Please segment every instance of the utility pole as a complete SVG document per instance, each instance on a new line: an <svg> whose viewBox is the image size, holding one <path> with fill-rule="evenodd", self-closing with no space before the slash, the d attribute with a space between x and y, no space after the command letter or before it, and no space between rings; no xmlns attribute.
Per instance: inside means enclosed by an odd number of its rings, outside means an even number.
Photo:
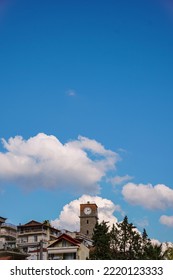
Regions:
<svg viewBox="0 0 173 280"><path fill-rule="evenodd" d="M40 244L40 260L43 260L43 240L41 240L39 246Z"/></svg>

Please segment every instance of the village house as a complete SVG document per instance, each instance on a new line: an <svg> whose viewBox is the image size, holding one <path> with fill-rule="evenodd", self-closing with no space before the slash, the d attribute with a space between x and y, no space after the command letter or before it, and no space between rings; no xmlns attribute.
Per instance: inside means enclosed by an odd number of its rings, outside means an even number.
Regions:
<svg viewBox="0 0 173 280"><path fill-rule="evenodd" d="M49 221L45 221L42 223L39 222L34 220L32 220L27 223L22 225L17 226L18 237L17 238L17 246L24 252L28 254L30 254L29 255L28 259L35 260L42 259L46 260L47 258L47 247L50 242L54 240L59 236L60 232L58 229L54 228L50 225Z"/></svg>
<svg viewBox="0 0 173 280"><path fill-rule="evenodd" d="M58 238L49 245L48 245L47 249L48 253L48 259L51 260L85 260L89 258L89 249L83 241L76 238L74 238L69 235L65 233L62 233Z"/></svg>
<svg viewBox="0 0 173 280"><path fill-rule="evenodd" d="M29 256L25 253L21 252L20 251L16 246L17 231L17 227L15 225L8 223L6 223L6 218L0 217L0 260L10 260L14 259L18 260L23 259L25 259Z"/></svg>

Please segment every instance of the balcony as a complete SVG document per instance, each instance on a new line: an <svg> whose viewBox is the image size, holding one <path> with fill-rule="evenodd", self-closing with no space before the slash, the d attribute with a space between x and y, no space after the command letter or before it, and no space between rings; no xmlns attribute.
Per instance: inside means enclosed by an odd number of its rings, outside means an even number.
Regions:
<svg viewBox="0 0 173 280"><path fill-rule="evenodd" d="M17 231L17 226L14 225L9 223L2 223L1 226L1 228L7 228L12 229Z"/></svg>
<svg viewBox="0 0 173 280"><path fill-rule="evenodd" d="M18 240L17 243L18 246L21 247L35 247L39 246L39 242L34 241L32 242L33 241L29 242L24 240Z"/></svg>
<svg viewBox="0 0 173 280"><path fill-rule="evenodd" d="M17 227L14 225L7 223L2 223L0 230L0 237L5 237L9 238L10 237L14 239L16 239L17 235Z"/></svg>
<svg viewBox="0 0 173 280"><path fill-rule="evenodd" d="M48 254L55 254L59 255L58 254L77 253L77 252L79 248L78 246L71 246L67 247L48 247Z"/></svg>
<svg viewBox="0 0 173 280"><path fill-rule="evenodd" d="M16 239L17 235L17 233L10 231L4 231L0 230L0 237L11 237L15 239Z"/></svg>
<svg viewBox="0 0 173 280"><path fill-rule="evenodd" d="M46 234L47 234L47 231L42 229L26 229L18 231L18 235L20 236L25 235L29 234L27 235L32 234L43 234L41 233Z"/></svg>

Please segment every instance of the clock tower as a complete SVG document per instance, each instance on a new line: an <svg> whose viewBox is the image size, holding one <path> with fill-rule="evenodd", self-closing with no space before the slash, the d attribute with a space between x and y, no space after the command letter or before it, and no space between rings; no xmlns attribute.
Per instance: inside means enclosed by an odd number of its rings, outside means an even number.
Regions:
<svg viewBox="0 0 173 280"><path fill-rule="evenodd" d="M86 235L87 236L91 239L92 239L93 231L94 228L98 219L98 208L96 204L94 203L87 202L86 204L80 204L80 231L81 233Z"/></svg>

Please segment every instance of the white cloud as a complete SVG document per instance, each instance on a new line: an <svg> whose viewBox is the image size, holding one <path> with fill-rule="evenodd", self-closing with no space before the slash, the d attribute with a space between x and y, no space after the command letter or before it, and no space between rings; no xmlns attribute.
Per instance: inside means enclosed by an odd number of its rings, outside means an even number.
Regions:
<svg viewBox="0 0 173 280"><path fill-rule="evenodd" d="M107 180L110 181L112 185L118 185L123 184L123 183L132 179L133 179L133 177L128 175L124 175L126 176L116 176L109 179Z"/></svg>
<svg viewBox="0 0 173 280"><path fill-rule="evenodd" d="M68 204L66 204L60 214L59 218L58 218L53 221L51 221L51 224L56 227L62 229L67 229L73 231L77 230L78 232L79 230L79 216L80 204L82 203L86 203L90 200L90 203L96 203L98 207L98 211L99 221L100 222L104 220L109 222L109 225L115 224L117 222L117 218L113 215L115 211L123 213L122 212L121 208L119 205L115 205L111 200L105 199L98 196L83 195L78 199L74 200Z"/></svg>
<svg viewBox="0 0 173 280"><path fill-rule="evenodd" d="M70 89L66 91L66 94L71 97L72 97L76 96L76 91L74 89Z"/></svg>
<svg viewBox="0 0 173 280"><path fill-rule="evenodd" d="M161 245L162 245L161 250L162 248L162 253L163 253L169 248L173 248L173 243L171 242L160 242L159 240L155 239L151 239L151 243L154 245L160 246Z"/></svg>
<svg viewBox="0 0 173 280"><path fill-rule="evenodd" d="M173 216L162 215L160 218L160 220L159 220L161 224L165 225L169 227L173 227Z"/></svg>
<svg viewBox="0 0 173 280"><path fill-rule="evenodd" d="M162 184L160 184L153 186L150 184L146 184L148 185L141 184L137 185L133 183L128 183L123 187L122 192L123 195L125 200L134 205L140 205L144 207L144 208L153 209L164 209L168 207L173 207L173 190L170 188Z"/></svg>
<svg viewBox="0 0 173 280"><path fill-rule="evenodd" d="M2 140L3 145L7 152L0 152L0 182L13 182L27 188L43 187L50 188L64 188L76 190L80 192L96 194L99 190L99 183L109 170L115 169L115 165L118 160L118 155L114 152L106 149L98 142L85 137L79 136L77 140L66 142L68 143L62 144L55 136L51 136L41 133L33 137L29 138L28 140L24 140L21 136L17 136L8 140L9 141Z"/></svg>

